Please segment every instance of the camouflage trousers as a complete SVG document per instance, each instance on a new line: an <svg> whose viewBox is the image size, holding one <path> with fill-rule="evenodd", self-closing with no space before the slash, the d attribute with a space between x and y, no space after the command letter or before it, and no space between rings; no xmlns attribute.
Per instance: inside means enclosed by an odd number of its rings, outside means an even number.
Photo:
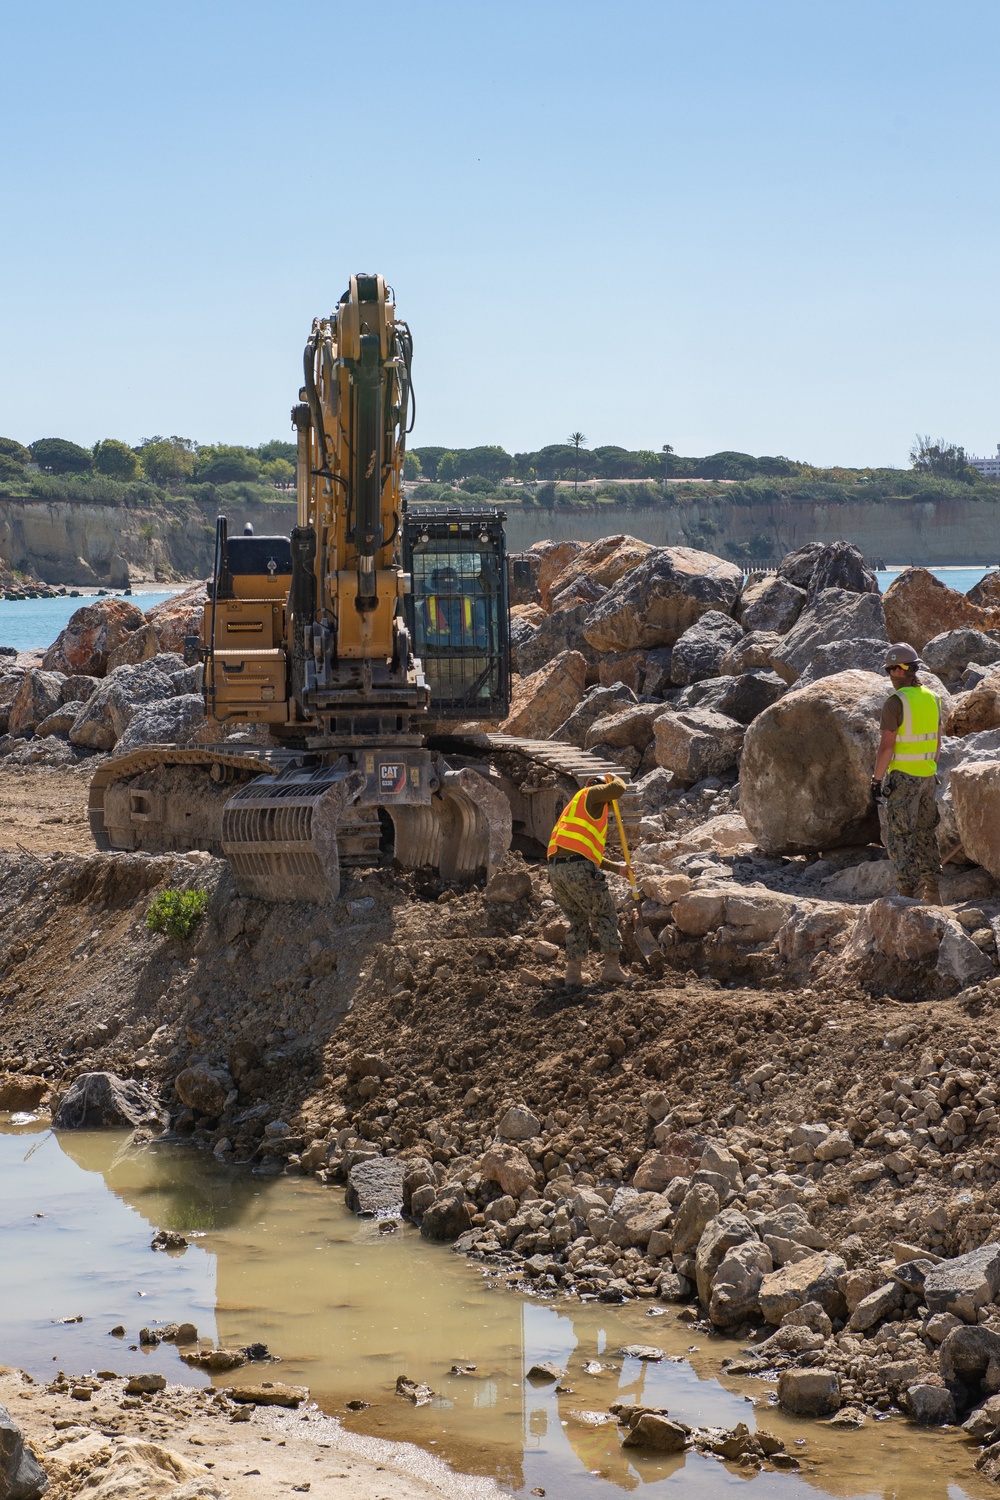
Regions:
<svg viewBox="0 0 1000 1500"><path fill-rule="evenodd" d="M888 856L896 877L899 894L912 896L925 881L937 886L940 875L940 858L936 833L939 816L936 800L936 778L911 776L903 772L892 771L885 777L885 840Z"/></svg>
<svg viewBox="0 0 1000 1500"><path fill-rule="evenodd" d="M620 939L616 911L602 871L589 860L548 865L549 884L554 897L571 923L565 943L567 960L580 962L588 955L590 943L590 931L593 926L600 950L606 956L619 955Z"/></svg>

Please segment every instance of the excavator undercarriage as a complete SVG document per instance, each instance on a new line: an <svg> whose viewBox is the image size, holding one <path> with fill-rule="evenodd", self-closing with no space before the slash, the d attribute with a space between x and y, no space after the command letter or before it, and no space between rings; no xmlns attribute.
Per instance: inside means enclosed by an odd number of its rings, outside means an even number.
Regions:
<svg viewBox="0 0 1000 1500"><path fill-rule="evenodd" d="M510 641L503 512L492 508L406 508L402 482L406 432L412 424L411 337L381 276L356 275L330 318L315 320L304 355L304 383L291 417L297 434L297 523L289 537L229 536L226 517L218 517L215 564L198 647L205 667L206 713L219 739L189 746L149 746L109 760L95 775L90 794L90 825L99 848L155 852L202 849L228 858L240 891L263 899L307 901L337 897L341 868L394 861L407 868L433 867L449 882L493 875L513 842L543 850L555 818L586 779L624 773L623 768L568 745L483 733L482 725L504 720L510 708Z"/></svg>

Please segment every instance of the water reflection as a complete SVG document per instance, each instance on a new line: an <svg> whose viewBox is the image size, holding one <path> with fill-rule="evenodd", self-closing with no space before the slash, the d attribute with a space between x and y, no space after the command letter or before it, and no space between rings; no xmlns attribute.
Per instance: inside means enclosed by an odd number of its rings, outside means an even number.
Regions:
<svg viewBox="0 0 1000 1500"><path fill-rule="evenodd" d="M404 1226L390 1236L346 1213L337 1194L303 1178L259 1179L169 1145L135 1151L122 1136L104 1132L54 1136L36 1127L0 1127L0 1230L5 1248L6 1296L0 1310L3 1357L46 1377L54 1369L157 1367L173 1378L202 1384L206 1377L182 1364L172 1346L127 1350L107 1333L120 1320L134 1347L140 1326L189 1319L224 1346L262 1340L282 1356L281 1378L308 1384L319 1403L355 1429L430 1447L466 1471L493 1475L518 1497L543 1487L549 1500L567 1500L643 1489L716 1500L738 1483L751 1483L754 1500L800 1500L818 1495L887 1500L984 1500L993 1490L971 1471L974 1452L958 1434L926 1434L894 1421L847 1434L783 1417L766 1405L767 1387L749 1381L718 1383L718 1361L733 1347L692 1335L672 1313L652 1318L643 1303L622 1308L533 1300L498 1291L473 1267ZM698 1456L660 1459L623 1452L616 1426L598 1420L615 1399L661 1404L689 1424L759 1423L778 1432L806 1464L803 1474L749 1474ZM155 1254L148 1245L159 1227L195 1236L183 1256ZM393 1392L399 1374L430 1384L434 1402L416 1409ZM525 1382L525 1370L538 1361L553 1361L567 1372L561 1388ZM619 1356L621 1346L652 1342L677 1358L653 1365ZM357 1415L344 1412L352 1397L371 1403ZM64 1326L51 1320L83 1313L84 1323ZM452 1373L452 1367L473 1364L474 1373Z"/></svg>

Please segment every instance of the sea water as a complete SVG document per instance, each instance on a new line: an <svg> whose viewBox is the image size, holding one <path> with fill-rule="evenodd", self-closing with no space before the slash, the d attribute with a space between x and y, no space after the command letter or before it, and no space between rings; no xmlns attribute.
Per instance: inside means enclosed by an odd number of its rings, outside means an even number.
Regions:
<svg viewBox="0 0 1000 1500"><path fill-rule="evenodd" d="M560 1297L518 1294L492 1285L480 1268L396 1219L391 1233L346 1211L343 1192L302 1176L265 1177L217 1163L208 1152L166 1143L143 1148L121 1132L50 1132L42 1120L21 1124L0 1115L0 1242L4 1247L4 1294L0 1302L0 1352L3 1360L45 1380L58 1370L160 1371L171 1380L199 1385L280 1380L308 1386L318 1406L358 1433L418 1444L464 1472L489 1476L519 1500L543 1493L551 1500L599 1500L634 1491L666 1500L718 1500L750 1490L751 1500L881 1496L889 1500L985 1500L995 1489L972 1469L977 1450L959 1431L922 1431L898 1417L846 1431L788 1416L773 1406L775 1381L725 1375L722 1358L736 1355L741 1344L683 1324L675 1307L640 1300L617 1306ZM759 1426L776 1432L803 1464L802 1472L751 1474L694 1453L665 1456L625 1449L607 1408L614 1400L662 1406L688 1425ZM138 1329L186 1321L226 1349L263 1341L281 1361L211 1376L184 1364L174 1344L139 1345ZM430 1385L434 1399L417 1408L394 1392L398 1375ZM186 1235L189 1247L180 1255L151 1251L152 1236L163 1227ZM554 1361L566 1374L561 1381L527 1379L539 1361ZM662 1360L651 1364L620 1351L638 1343L662 1349ZM371 1403L359 1413L346 1411L348 1399Z"/></svg>
<svg viewBox="0 0 1000 1500"><path fill-rule="evenodd" d="M56 638L68 622L72 614L84 605L95 602L96 592L76 598L62 597L16 601L0 600L0 646L15 647L19 652L48 647ZM134 590L130 598L139 609L146 611L181 592L184 586L176 586L171 588L146 591Z"/></svg>

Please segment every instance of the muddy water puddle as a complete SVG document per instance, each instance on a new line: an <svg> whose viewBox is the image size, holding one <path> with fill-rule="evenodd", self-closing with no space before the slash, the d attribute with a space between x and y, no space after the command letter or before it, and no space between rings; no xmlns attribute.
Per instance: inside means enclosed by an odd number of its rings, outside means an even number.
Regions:
<svg viewBox="0 0 1000 1500"><path fill-rule="evenodd" d="M137 1151L117 1132L51 1134L41 1124L0 1124L0 1242L3 1248L0 1359L46 1380L57 1370L159 1370L170 1379L203 1386L207 1377L183 1363L173 1345L138 1346L139 1328L187 1320L223 1348L265 1342L282 1363L250 1366L239 1375L253 1382L274 1378L308 1385L316 1402L352 1430L417 1443L465 1472L492 1476L512 1495L564 1500L640 1489L715 1500L748 1483L756 1500L803 1500L806 1495L909 1500L981 1500L997 1491L972 1472L975 1450L957 1433L923 1433L896 1419L845 1432L784 1417L769 1405L767 1383L717 1378L721 1360L737 1346L690 1332L671 1309L652 1317L645 1303L618 1307L525 1297L496 1289L478 1268L402 1225L391 1235L345 1211L340 1194L304 1178L261 1178L222 1167L200 1153L164 1144ZM688 1424L760 1425L777 1432L804 1465L800 1474L750 1474L700 1456L665 1459L622 1454L617 1428L598 1419L616 1399L662 1405ZM432 1387L434 1400L417 1408L393 1392L399 1374ZM526 1370L539 1361L553 1361L567 1372L560 1389L526 1380ZM190 1242L183 1254L154 1253L149 1243L160 1228L181 1231ZM667 1355L658 1365L620 1356L621 1347L639 1343L657 1345ZM345 1411L348 1399L371 1403L358 1414ZM108 1336L119 1323L128 1330L125 1340Z"/></svg>

